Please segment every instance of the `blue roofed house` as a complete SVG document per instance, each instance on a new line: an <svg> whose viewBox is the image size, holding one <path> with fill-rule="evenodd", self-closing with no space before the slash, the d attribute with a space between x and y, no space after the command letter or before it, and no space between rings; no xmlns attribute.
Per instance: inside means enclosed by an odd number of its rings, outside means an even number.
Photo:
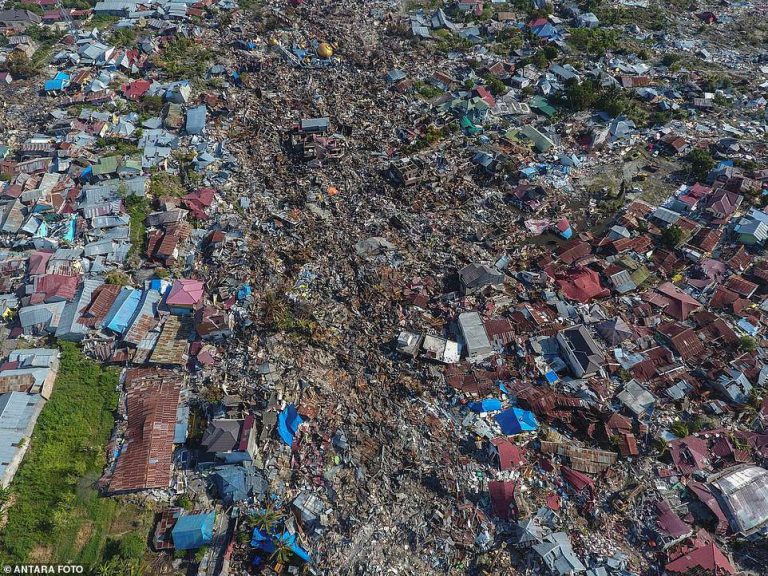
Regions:
<svg viewBox="0 0 768 576"><path fill-rule="evenodd" d="M108 312L104 322L105 327L119 334L123 334L127 329L131 322L141 302L143 291L124 286Z"/></svg>
<svg viewBox="0 0 768 576"><path fill-rule="evenodd" d="M768 213L752 208L749 214L741 219L734 229L740 243L747 245L765 245L768 240Z"/></svg>
<svg viewBox="0 0 768 576"><path fill-rule="evenodd" d="M738 404L743 404L749 401L750 395L752 390L752 386L744 373L738 370L731 368L727 368L710 384L731 402Z"/></svg>
<svg viewBox="0 0 768 576"><path fill-rule="evenodd" d="M260 500L266 495L268 488L268 483L261 472L249 465L227 465L216 468L211 476L212 481L219 499L227 506L246 500L250 497Z"/></svg>
<svg viewBox="0 0 768 576"><path fill-rule="evenodd" d="M54 77L50 79L45 81L44 86L44 92L56 92L61 91L68 87L70 82L70 76L64 72L58 71Z"/></svg>
<svg viewBox="0 0 768 576"><path fill-rule="evenodd" d="M215 512L209 513L193 514L181 516L176 523L171 532L174 545L177 550L193 550L212 543L215 518Z"/></svg>

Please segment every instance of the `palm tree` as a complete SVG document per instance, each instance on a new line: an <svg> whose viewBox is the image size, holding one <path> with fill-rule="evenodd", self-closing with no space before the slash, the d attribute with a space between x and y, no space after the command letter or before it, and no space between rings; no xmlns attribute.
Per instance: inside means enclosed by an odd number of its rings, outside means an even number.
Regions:
<svg viewBox="0 0 768 576"><path fill-rule="evenodd" d="M275 551L271 554L270 559L277 565L286 566L290 564L294 556L294 552L284 541L280 540Z"/></svg>
<svg viewBox="0 0 768 576"><path fill-rule="evenodd" d="M282 519L282 515L280 511L276 510L272 504L268 503L265 508L251 515L251 519L254 525L266 532L271 532L273 527Z"/></svg>

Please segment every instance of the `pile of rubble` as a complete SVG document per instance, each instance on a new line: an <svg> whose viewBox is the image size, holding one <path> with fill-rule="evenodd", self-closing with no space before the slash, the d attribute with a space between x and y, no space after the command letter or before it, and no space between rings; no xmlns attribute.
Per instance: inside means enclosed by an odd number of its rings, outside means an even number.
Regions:
<svg viewBox="0 0 768 576"><path fill-rule="evenodd" d="M0 310L5 346L55 339L78 341L88 356L123 367L118 419L100 487L105 496L163 505L150 541L170 569L209 573L416 573L554 574L761 573L768 522L768 363L764 336L768 322L768 157L765 140L768 53L742 42L725 45L756 8L744 3L679 14L640 2L597 3L590 11L565 3L433 2L210 1L186 2L104 0L89 9L0 10L3 120L0 135ZM13 357L0 367L0 380L33 362ZM12 424L30 435L35 418ZM171 549L204 551L172 560ZM696 43L691 26L704 27Z"/></svg>

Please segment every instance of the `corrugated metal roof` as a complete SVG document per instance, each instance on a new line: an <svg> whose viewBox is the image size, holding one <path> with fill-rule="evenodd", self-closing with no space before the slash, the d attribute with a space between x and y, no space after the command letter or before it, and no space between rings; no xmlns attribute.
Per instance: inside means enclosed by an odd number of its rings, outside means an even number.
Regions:
<svg viewBox="0 0 768 576"><path fill-rule="evenodd" d="M711 483L718 490L729 514L729 521L734 532L750 533L768 523L768 470L754 466L737 466L727 471Z"/></svg>
<svg viewBox="0 0 768 576"><path fill-rule="evenodd" d="M104 324L107 328L120 334L124 333L140 304L142 296L142 291L130 288L123 288L115 301L106 318Z"/></svg>
<svg viewBox="0 0 768 576"><path fill-rule="evenodd" d="M41 396L15 392L11 392L0 395L0 478L4 486L11 479L7 477L8 471L8 466L13 460L21 449L18 445L23 438L28 438L31 434L44 401Z"/></svg>
<svg viewBox="0 0 768 576"><path fill-rule="evenodd" d="M182 386L182 377L166 370L146 369L132 369L127 372L125 381L128 424L123 445L109 483L109 492L124 492L155 488L166 489L170 486L172 460L173 442L180 391Z"/></svg>

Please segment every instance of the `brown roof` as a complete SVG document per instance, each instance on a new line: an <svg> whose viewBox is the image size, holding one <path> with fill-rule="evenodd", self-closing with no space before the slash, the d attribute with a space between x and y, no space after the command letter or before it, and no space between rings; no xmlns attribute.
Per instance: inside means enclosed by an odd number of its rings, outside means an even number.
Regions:
<svg viewBox="0 0 768 576"><path fill-rule="evenodd" d="M728 266L735 270L742 271L748 269L752 261L752 257L747 252L743 245L739 247L731 258L727 262Z"/></svg>
<svg viewBox="0 0 768 576"><path fill-rule="evenodd" d="M620 78L621 83L624 88L628 88L643 87L650 85L650 78L647 76L634 76L622 75Z"/></svg>
<svg viewBox="0 0 768 576"><path fill-rule="evenodd" d="M125 443L122 447L109 483L109 492L113 493L152 489L167 489L170 485L174 431L180 392L182 387L182 377L166 370L150 369L132 369L127 371L125 381L127 413L127 428L125 434Z"/></svg>
<svg viewBox="0 0 768 576"><path fill-rule="evenodd" d="M739 275L733 275L726 280L725 286L732 291L747 298L749 298L758 288L757 284L749 281Z"/></svg>
<svg viewBox="0 0 768 576"><path fill-rule="evenodd" d="M558 258L566 264L570 264L583 257L591 253L591 247L588 243L584 242L579 239L574 239L565 243L558 248L556 252Z"/></svg>
<svg viewBox="0 0 768 576"><path fill-rule="evenodd" d="M78 321L84 325L91 328L96 327L103 321L121 290L120 286L108 284L104 284L95 290L91 303L83 310L81 319Z"/></svg>
<svg viewBox="0 0 768 576"><path fill-rule="evenodd" d="M150 358L150 363L154 364L175 365L183 365L186 361L187 341L191 331L192 323L191 316L184 317L180 320L178 316L169 316L162 328L162 332Z"/></svg>
<svg viewBox="0 0 768 576"><path fill-rule="evenodd" d="M722 231L715 229L707 228L703 228L695 235L691 242L691 244L706 252L711 252L716 247L722 236Z"/></svg>
<svg viewBox="0 0 768 576"><path fill-rule="evenodd" d="M705 352L705 348L702 342L691 328L677 323L669 323L658 326L658 331L667 337L670 341L675 352L685 361L701 357Z"/></svg>

